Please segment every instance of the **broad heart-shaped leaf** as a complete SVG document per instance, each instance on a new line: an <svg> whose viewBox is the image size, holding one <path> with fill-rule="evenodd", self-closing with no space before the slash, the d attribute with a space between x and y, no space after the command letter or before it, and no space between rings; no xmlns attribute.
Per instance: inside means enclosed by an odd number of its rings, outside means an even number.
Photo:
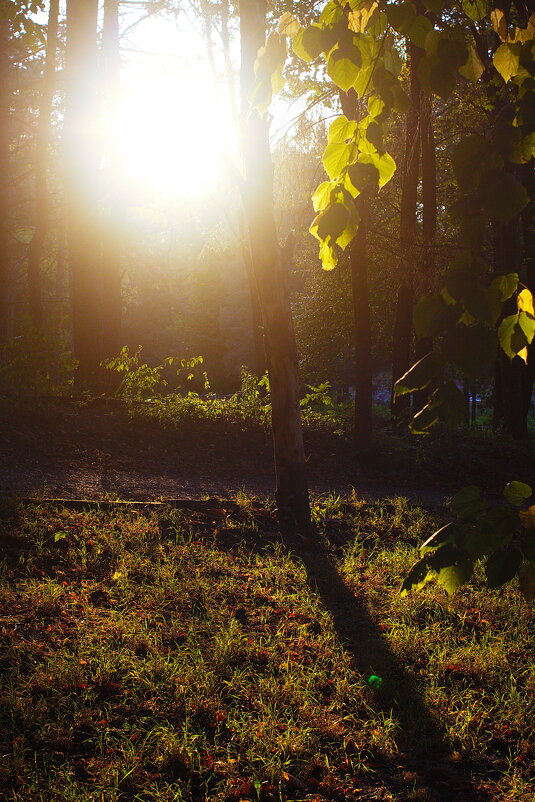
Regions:
<svg viewBox="0 0 535 802"><path fill-rule="evenodd" d="M498 291L500 300L503 302L509 299L517 289L519 280L517 273L510 273L501 275L494 278L491 284Z"/></svg>
<svg viewBox="0 0 535 802"><path fill-rule="evenodd" d="M377 153L369 154L361 153L358 159L358 163L365 164L372 164L379 171L379 187L383 187L392 177L396 169L396 163L390 154L385 152L381 154Z"/></svg>
<svg viewBox="0 0 535 802"><path fill-rule="evenodd" d="M354 136L357 126L357 122L354 120L349 120L345 115L341 115L334 120L329 127L328 134L328 142L336 142L340 143L352 138Z"/></svg>
<svg viewBox="0 0 535 802"><path fill-rule="evenodd" d="M522 47L521 43L502 43L495 52L493 59L494 66L506 83L519 72L520 63L520 55Z"/></svg>
<svg viewBox="0 0 535 802"><path fill-rule="evenodd" d="M471 485L462 488L449 502L448 506L455 515L461 518L474 516L479 514L486 509L488 505L484 501L481 497L479 486Z"/></svg>
<svg viewBox="0 0 535 802"><path fill-rule="evenodd" d="M437 580L447 591L451 595L463 584L470 578L473 572L473 563L469 555L462 549L450 543L445 543L434 552L428 559L429 567L437 572Z"/></svg>
<svg viewBox="0 0 535 802"><path fill-rule="evenodd" d="M509 544L505 547L499 548L488 557L485 568L488 587L493 588L501 587L504 584L512 579L516 574L522 561L522 553L514 544Z"/></svg>
<svg viewBox="0 0 535 802"><path fill-rule="evenodd" d="M471 42L468 48L469 52L468 58L465 64L458 69L459 73L470 81L476 83L484 72L485 68L474 45Z"/></svg>
<svg viewBox="0 0 535 802"><path fill-rule="evenodd" d="M503 223L507 223L523 210L529 201L529 197L523 185L512 175L502 168L492 168L483 175L479 185L478 194L484 208L491 217Z"/></svg>
<svg viewBox="0 0 535 802"><path fill-rule="evenodd" d="M425 296L418 302L414 310L413 317L413 323L416 334L421 338L437 336L441 334L454 324L460 315L460 311L455 307L447 304L440 293Z"/></svg>
<svg viewBox="0 0 535 802"><path fill-rule="evenodd" d="M404 2L395 4L391 3L386 6L386 12L389 24L399 32L405 34L407 34L411 26L414 22L416 18L416 12L414 6L406 0Z"/></svg>
<svg viewBox="0 0 535 802"><path fill-rule="evenodd" d="M322 211L330 204L331 196L335 186L336 185L329 181L324 181L316 189L312 197L314 211L318 212Z"/></svg>
<svg viewBox="0 0 535 802"><path fill-rule="evenodd" d="M515 506L521 506L532 494L532 488L528 485L519 481L511 481L506 486L503 492L504 496L509 503Z"/></svg>
<svg viewBox="0 0 535 802"><path fill-rule="evenodd" d="M322 158L325 169L331 179L339 176L345 167L352 161L352 157L355 149L353 145L349 145L343 142L332 142L327 145Z"/></svg>
<svg viewBox="0 0 535 802"><path fill-rule="evenodd" d="M455 541L456 527L455 523L450 522L433 533L420 547L420 553L422 556L436 550L440 546L446 543L452 543Z"/></svg>
<svg viewBox="0 0 535 802"><path fill-rule="evenodd" d="M478 325L468 327L462 324L455 327L448 335L443 343L443 351L447 359L453 363L467 379L472 381L480 376L485 376L494 361L496 354L497 344L495 331L489 327Z"/></svg>
<svg viewBox="0 0 535 802"><path fill-rule="evenodd" d="M319 20L322 25L331 25L339 21L342 17L344 12L343 11L342 4L336 0L330 0L322 11Z"/></svg>
<svg viewBox="0 0 535 802"><path fill-rule="evenodd" d="M416 562L412 567L403 582L400 591L400 595L403 597L407 595L411 590L420 590L436 575L435 571L430 569L427 556Z"/></svg>
<svg viewBox="0 0 535 802"><path fill-rule="evenodd" d="M479 525L466 535L464 545L475 560L486 555L497 549L504 547L512 540L518 530L519 521L517 511L501 505L497 505L488 509L483 516L479 516Z"/></svg>
<svg viewBox="0 0 535 802"><path fill-rule="evenodd" d="M407 36L410 40L413 43L419 47L424 48L425 46L425 41L426 37L431 30L433 30L433 25L429 19L422 15L418 15L409 27L407 31Z"/></svg>
<svg viewBox="0 0 535 802"><path fill-rule="evenodd" d="M521 567L519 571L519 588L525 599L528 603L533 601L535 598L535 562L525 562Z"/></svg>
<svg viewBox="0 0 535 802"><path fill-rule="evenodd" d="M467 16L474 21L478 22L484 19L488 14L493 6L489 0L461 0L461 5L462 9Z"/></svg>
<svg viewBox="0 0 535 802"><path fill-rule="evenodd" d="M329 239L321 242L319 252L319 257L322 263L323 270L331 270L335 268L338 262L336 252L331 240Z"/></svg>
<svg viewBox="0 0 535 802"><path fill-rule="evenodd" d="M377 122L373 121L368 124L366 128L366 138L374 147L380 154L384 151L383 140L383 134L381 126Z"/></svg>
<svg viewBox="0 0 535 802"><path fill-rule="evenodd" d="M301 25L294 15L288 12L282 14L279 20L277 29L280 34L293 38L301 29Z"/></svg>
<svg viewBox="0 0 535 802"><path fill-rule="evenodd" d="M452 156L452 162L455 175L458 185L462 190L467 191L476 188L484 168L489 156L489 144L483 136L475 134L463 138L455 147Z"/></svg>
<svg viewBox="0 0 535 802"><path fill-rule="evenodd" d="M524 311L528 316L535 317L534 299L533 295L529 289L525 288L519 293L517 301L518 307L519 312Z"/></svg>
<svg viewBox="0 0 535 802"><path fill-rule="evenodd" d="M360 66L360 52L357 48L353 48L354 52L359 58L358 62L354 59L340 54L340 49L334 50L330 55L327 62L327 73L336 85L346 92L350 89L358 77Z"/></svg>
<svg viewBox="0 0 535 802"><path fill-rule="evenodd" d="M498 331L498 338L500 345L507 356L511 359L518 355L525 359L524 349L526 349L530 342L528 335L532 330L535 325L535 321L523 311L519 313L505 317L500 324ZM524 329L521 325L520 320L522 315L524 315L523 321L525 325ZM528 331L526 335L525 327Z"/></svg>
<svg viewBox="0 0 535 802"><path fill-rule="evenodd" d="M535 318L532 313L526 312L528 311L519 311L519 318L518 323L526 339L528 344L531 344L535 335Z"/></svg>
<svg viewBox="0 0 535 802"><path fill-rule="evenodd" d="M428 404L413 418L410 428L414 434L424 433L439 420L448 423L456 425L464 420L466 415L466 401L463 394L455 384L456 383L449 381L438 387L433 393Z"/></svg>
<svg viewBox="0 0 535 802"><path fill-rule="evenodd" d="M348 166L347 172L348 178L353 188L360 193L367 190L376 190L380 182L380 175L377 167L373 164L359 161Z"/></svg>
<svg viewBox="0 0 535 802"><path fill-rule="evenodd" d="M299 30L292 40L292 48L297 56L306 62L310 62L316 59L322 51L324 46L324 33L322 28L317 25L313 24L310 26Z"/></svg>
<svg viewBox="0 0 535 802"><path fill-rule="evenodd" d="M443 368L443 361L437 352L432 351L417 362L399 379L395 382L394 387L395 394L399 396L419 390L429 386L432 382L436 381L440 378Z"/></svg>
<svg viewBox="0 0 535 802"><path fill-rule="evenodd" d="M342 233L346 227L349 219L349 211L347 207L340 203L333 203L317 216L315 223L317 234L314 235L321 240L325 240L329 238L335 241Z"/></svg>

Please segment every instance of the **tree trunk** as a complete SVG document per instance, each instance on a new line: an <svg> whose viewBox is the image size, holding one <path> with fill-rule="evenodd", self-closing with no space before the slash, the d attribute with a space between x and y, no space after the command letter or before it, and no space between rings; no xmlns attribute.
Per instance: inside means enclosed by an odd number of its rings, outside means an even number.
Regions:
<svg viewBox="0 0 535 802"><path fill-rule="evenodd" d="M372 407L373 399L371 346L371 319L369 303L367 249L367 234L369 211L369 199L362 195L356 199L355 204L360 217L360 222L357 234L350 244L349 250L351 273L353 311L353 323L355 358L354 372L355 388L354 417L354 440L356 448L360 451L370 451L372 443L373 423ZM348 119L357 119L357 97L355 91L351 90L347 93L340 92L341 108Z"/></svg>
<svg viewBox="0 0 535 802"><path fill-rule="evenodd" d="M66 186L68 211L69 253L72 324L74 354L78 362L77 381L82 388L95 388L100 355L100 295L97 267L100 261L100 235L97 209L99 193L99 162L96 136L97 106L97 52L96 37L98 0L67 0L67 15L65 137L67 172Z"/></svg>
<svg viewBox="0 0 535 802"><path fill-rule="evenodd" d="M53 99L56 87L56 59L58 35L59 0L50 0L47 30L47 38L45 60L35 148L35 230L29 247L27 272L30 318L35 331L42 331L44 319L41 272L41 259L49 222L49 206L47 172L48 152L50 140L51 119Z"/></svg>
<svg viewBox="0 0 535 802"><path fill-rule="evenodd" d="M493 421L495 427L501 427L515 439L522 440L528 437L527 420L533 386L533 376L531 366L528 367L520 357L514 357L511 361L500 348L495 365L495 407ZM523 236L521 215L518 215L506 224L496 224L494 243L494 270L497 275L512 272L517 272L522 275L523 254L526 243ZM516 313L516 295L504 303L502 315L505 316ZM518 167L508 164L508 168L518 176Z"/></svg>
<svg viewBox="0 0 535 802"><path fill-rule="evenodd" d="M411 90L411 107L407 113L401 194L400 223L400 245L401 251L398 268L400 285L398 292L394 330L392 373L392 399L391 408L393 421L399 424L407 412L410 401L409 395L395 396L393 390L393 384L409 369L412 338L412 315L414 300L412 285L414 279L412 267L415 258L416 212L420 149L420 109L421 91L417 71L421 51L409 42L408 48Z"/></svg>
<svg viewBox="0 0 535 802"><path fill-rule="evenodd" d="M119 0L105 0L102 40L102 83L107 136L104 146L105 152L105 163L103 179L104 193L102 227L102 255L100 268L102 321L101 326L101 347L100 358L105 359L117 355L121 347L121 325L122 307L121 284L121 233L123 219L120 186L120 144L118 140L117 122L118 100L120 85L119 24Z"/></svg>
<svg viewBox="0 0 535 802"><path fill-rule="evenodd" d="M433 103L432 96L422 94L420 119L421 125L421 164L422 186L422 233L423 237L422 250L420 257L421 263L420 289L421 296L431 292L435 266L435 243L437 219L436 160L433 120ZM432 338L421 338L415 342L415 361L419 360L428 354L433 348ZM429 394L429 389L413 393L413 413L420 411L427 402Z"/></svg>
<svg viewBox="0 0 535 802"><path fill-rule="evenodd" d="M252 265L258 289L265 327L272 408L272 427L276 475L276 494L280 526L308 530L310 526L310 511L306 475L300 411L296 347L285 273L274 220L273 199L273 170L269 145L268 124L254 109L247 114L249 93L254 79L253 65L259 48L264 44L265 34L266 0L241 0L240 6L241 76L244 163L245 167L244 201L250 240Z"/></svg>
<svg viewBox="0 0 535 802"><path fill-rule="evenodd" d="M10 23L6 17L0 14L0 342L7 341L9 334L9 326L8 322L9 314L9 229L8 225L9 203L8 193L9 187L10 150L10 116L11 118L9 73L10 65L9 57Z"/></svg>

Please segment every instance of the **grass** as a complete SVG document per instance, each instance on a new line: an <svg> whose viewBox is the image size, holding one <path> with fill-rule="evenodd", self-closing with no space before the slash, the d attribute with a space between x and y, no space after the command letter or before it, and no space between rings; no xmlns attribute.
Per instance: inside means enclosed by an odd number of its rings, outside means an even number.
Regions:
<svg viewBox="0 0 535 802"><path fill-rule="evenodd" d="M319 537L318 544L279 538L270 506L240 493L234 502L208 503L201 510L163 510L159 515L117 509L70 510L50 506L8 507L3 510L0 603L2 638L0 720L0 798L10 800L208 800L278 802L282 800L532 800L535 792L533 732L535 679L532 612L514 588L489 592L480 579L452 599L436 588L402 600L398 593L401 577L413 559L415 546L436 522L430 514L399 499L369 506L357 498L316 498L313 511ZM370 687L370 675L380 675L382 687Z"/></svg>

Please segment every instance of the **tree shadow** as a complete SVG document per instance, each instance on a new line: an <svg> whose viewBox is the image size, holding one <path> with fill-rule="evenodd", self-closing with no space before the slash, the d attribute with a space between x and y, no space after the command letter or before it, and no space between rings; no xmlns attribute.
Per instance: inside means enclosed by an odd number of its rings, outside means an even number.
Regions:
<svg viewBox="0 0 535 802"><path fill-rule="evenodd" d="M429 712L418 685L418 679L402 666L371 615L364 598L360 598L347 586L338 572L324 542L315 533L307 542L289 533L283 536L283 542L304 565L311 590L317 593L325 609L329 611L341 643L350 655L355 670L366 678L375 675L382 679L382 685L373 691L375 709L396 719L399 727L396 740L399 751L394 764L384 774L391 777L393 790L399 791L402 784L417 781L420 793L415 798L445 802L461 801L466 802L487 800L491 797L472 783L470 765L463 761L454 759L444 726Z"/></svg>

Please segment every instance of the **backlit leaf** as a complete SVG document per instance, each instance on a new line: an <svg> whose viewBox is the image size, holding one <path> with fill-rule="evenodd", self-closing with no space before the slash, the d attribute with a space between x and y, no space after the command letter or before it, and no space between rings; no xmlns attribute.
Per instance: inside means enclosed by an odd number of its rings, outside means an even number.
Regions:
<svg viewBox="0 0 535 802"><path fill-rule="evenodd" d="M352 159L352 155L354 151L354 147L345 143L332 142L327 145L322 158L325 169L331 179L340 175L342 171Z"/></svg>
<svg viewBox="0 0 535 802"><path fill-rule="evenodd" d="M330 54L327 64L327 70L328 74L335 84L341 88L345 93L351 88L358 76L360 65L360 61L356 62L353 58L346 57L345 55L340 56L340 50L336 49ZM360 56L359 50L354 47L354 53Z"/></svg>
<svg viewBox="0 0 535 802"><path fill-rule="evenodd" d="M518 287L518 273L511 273L498 276L492 280L491 286L495 287L499 294L499 298L503 302L507 300L511 297Z"/></svg>
<svg viewBox="0 0 535 802"><path fill-rule="evenodd" d="M517 301L518 305L518 311L524 311L528 315L535 317L534 300L532 293L529 289L525 288L519 293Z"/></svg>
<svg viewBox="0 0 535 802"><path fill-rule="evenodd" d="M502 43L498 48L493 58L493 64L506 83L519 71L520 61L521 43Z"/></svg>
<svg viewBox="0 0 535 802"><path fill-rule="evenodd" d="M485 68L474 45L470 43L468 50L469 51L468 58L465 64L458 69L458 72L464 77L474 83L476 83L484 72Z"/></svg>
<svg viewBox="0 0 535 802"><path fill-rule="evenodd" d="M331 124L328 131L328 142L344 142L354 136L357 126L357 122L353 120L348 120L345 115L341 115L334 120Z"/></svg>
<svg viewBox="0 0 535 802"><path fill-rule="evenodd" d="M314 210L317 212L324 210L329 205L333 188L333 183L329 181L325 181L320 184L315 191L312 197Z"/></svg>
<svg viewBox="0 0 535 802"><path fill-rule="evenodd" d="M395 393L399 396L428 387L431 383L439 379L443 368L443 362L440 356L437 352L432 351L417 362L399 379L395 382L394 389Z"/></svg>
<svg viewBox="0 0 535 802"><path fill-rule="evenodd" d="M504 496L509 503L515 506L521 506L532 494L532 488L528 485L519 481L511 481L505 486L503 493Z"/></svg>
<svg viewBox="0 0 535 802"><path fill-rule="evenodd" d="M282 35L292 38L300 31L302 27L296 17L289 12L285 12L280 18L278 24L278 32Z"/></svg>
<svg viewBox="0 0 535 802"><path fill-rule="evenodd" d="M314 24L306 28L301 28L292 40L292 47L297 56L306 62L310 62L314 60L319 56L323 49L323 29L317 25Z"/></svg>

